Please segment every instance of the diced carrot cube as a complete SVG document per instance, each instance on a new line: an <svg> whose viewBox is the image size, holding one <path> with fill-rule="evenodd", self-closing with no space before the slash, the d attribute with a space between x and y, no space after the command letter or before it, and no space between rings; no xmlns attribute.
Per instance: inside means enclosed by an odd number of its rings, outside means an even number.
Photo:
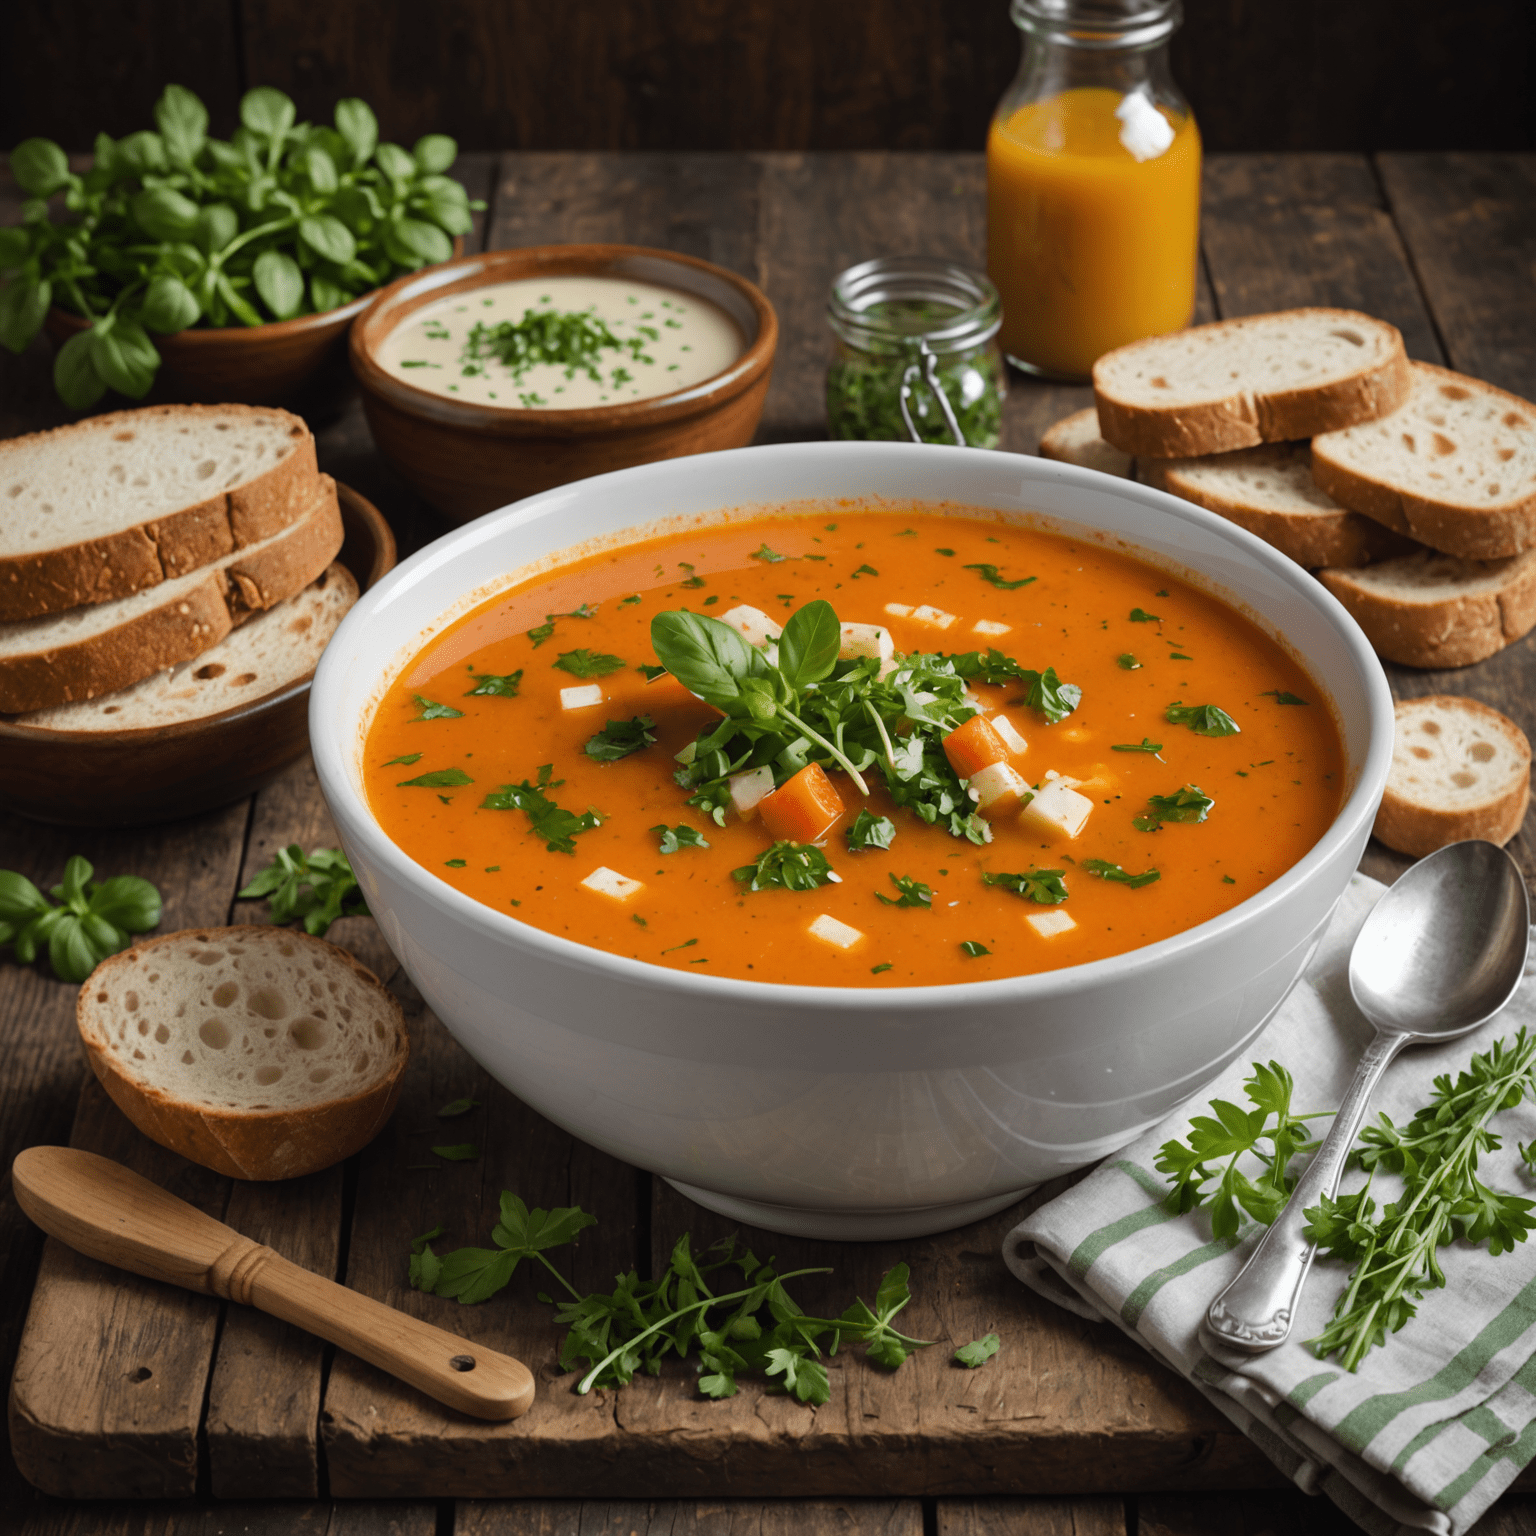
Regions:
<svg viewBox="0 0 1536 1536"><path fill-rule="evenodd" d="M837 790L819 764L812 762L758 804L758 813L765 829L776 840L787 840L804 843L813 842L825 835L845 810Z"/></svg>
<svg viewBox="0 0 1536 1536"><path fill-rule="evenodd" d="M1009 755L1007 747L999 733L984 717L977 715L946 736L943 741L943 747L948 760L958 776L967 779L983 768L1007 759Z"/></svg>

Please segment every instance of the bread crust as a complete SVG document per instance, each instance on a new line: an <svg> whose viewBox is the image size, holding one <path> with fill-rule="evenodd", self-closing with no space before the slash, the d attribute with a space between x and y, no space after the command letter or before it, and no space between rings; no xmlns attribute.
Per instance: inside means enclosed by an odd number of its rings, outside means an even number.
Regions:
<svg viewBox="0 0 1536 1536"><path fill-rule="evenodd" d="M132 685L154 672L193 659L223 638L236 624L294 594L317 578L340 550L344 535L333 479L321 475L318 494L307 503L308 521L275 545L212 570L186 594L112 628L71 644L0 658L0 713L20 713L88 699Z"/></svg>
<svg viewBox="0 0 1536 1536"><path fill-rule="evenodd" d="M1387 527L1445 553L1471 559L1496 559L1516 554L1536 544L1536 491L1498 506L1478 507L1448 501L1369 475L1335 457L1327 440L1313 443L1312 468L1314 481L1333 499ZM1432 374L1445 381L1508 401L1523 413L1532 412L1531 402L1465 375L1430 364L1415 362L1411 370Z"/></svg>
<svg viewBox="0 0 1536 1536"><path fill-rule="evenodd" d="M1450 590L1442 601L1431 603L1405 603L1356 578L1349 570L1320 570L1317 576L1359 624L1379 656L1409 666L1428 669L1459 668L1487 658L1536 627L1536 559L1525 559L1511 566L1506 584L1500 590L1471 593Z"/></svg>
<svg viewBox="0 0 1536 1536"><path fill-rule="evenodd" d="M1454 808L1439 807L1411 798L1402 786L1395 786L1391 775L1373 828L1374 835L1394 850L1419 858L1455 842L1478 838L1503 846L1521 830L1530 799L1531 748L1523 732L1507 717L1476 700L1457 696L1437 695L1398 703L1395 713L1398 720L1427 708L1476 714L1484 727L1500 734L1523 763L1524 771L1502 792L1477 805Z"/></svg>
<svg viewBox="0 0 1536 1536"><path fill-rule="evenodd" d="M1296 440L1371 420L1397 409L1408 397L1412 381L1400 332L1384 322L1349 310L1308 307L1287 312L1299 316L1316 316L1390 332L1388 355L1380 361L1319 385L1266 392L1240 389L1220 399L1156 408L1117 398L1107 376L1112 361L1165 344L1166 337L1149 337L1111 352L1094 364L1093 383L1102 436L1115 447L1140 459L1197 457L1275 441ZM1270 316L1254 316L1192 328L1191 335L1218 329L1241 329Z"/></svg>
<svg viewBox="0 0 1536 1536"><path fill-rule="evenodd" d="M147 420L242 416L283 418L296 445L284 459L240 486L113 534L31 554L0 557L0 623L43 616L122 597L188 573L247 545L270 537L304 514L318 474L314 438L300 417L273 408L242 406L174 405L116 412L0 444L0 472L3 476L6 450L76 434L136 430Z"/></svg>
<svg viewBox="0 0 1536 1536"><path fill-rule="evenodd" d="M254 1182L294 1178L332 1166L364 1147L382 1128L398 1102L409 1055L409 1037L400 1004L371 971L340 947L291 929L238 926L189 930L154 937L106 959L82 988L77 1003L77 1024L88 1062L107 1093L139 1131L168 1149L224 1175ZM230 1110L190 1104L127 1074L117 1054L109 1051L93 1017L94 995L102 972L160 947L193 937L213 942L235 935L262 943L264 935L323 949L331 962L345 965L375 994L381 1013L390 1020L395 1033L393 1065L386 1077L358 1094L297 1109L276 1111Z"/></svg>

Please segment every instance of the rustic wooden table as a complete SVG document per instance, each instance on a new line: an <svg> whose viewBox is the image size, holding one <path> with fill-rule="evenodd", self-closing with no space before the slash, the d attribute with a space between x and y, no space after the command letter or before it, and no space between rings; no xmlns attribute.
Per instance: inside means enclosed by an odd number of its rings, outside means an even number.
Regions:
<svg viewBox="0 0 1536 1536"><path fill-rule="evenodd" d="M1194 1394L1107 1328L1088 1326L1021 1292L998 1262L998 1241L1018 1213L924 1242L841 1248L747 1235L785 1260L835 1264L837 1289L863 1292L899 1256L913 1265L912 1332L957 1343L997 1328L1005 1349L983 1372L957 1372L937 1348L893 1375L834 1367L832 1402L815 1414L750 1388L722 1405L697 1400L685 1373L578 1400L552 1366L556 1334L530 1292L462 1311L405 1288L407 1240L441 1221L458 1242L488 1230L503 1185L545 1204L580 1203L602 1218L575 1258L576 1283L596 1286L621 1267L658 1261L685 1227L707 1242L725 1226L646 1174L616 1163L540 1121L489 1082L426 1011L368 919L346 919L331 934L390 979L410 1014L417 1047L404 1100L387 1134L347 1166L286 1187L234 1186L152 1148L83 1084L70 988L34 970L0 964L0 1155L67 1139L117 1155L297 1260L528 1359L541 1374L540 1407L512 1430L456 1422L374 1372L262 1317L124 1277L104 1290L96 1268L39 1237L8 1194L0 1207L0 1358L13 1361L41 1262L50 1336L67 1344L30 1366L57 1381L49 1422L13 1417L12 1434L56 1488L121 1492L108 1503L45 1497L0 1465L0 1532L196 1536L221 1530L477 1536L498 1532L806 1531L961 1536L1008 1532L1090 1536L1355 1529L1341 1515L1284 1487L1264 1459ZM1200 319L1313 303L1358 307L1397 323L1411 353L1536 398L1536 155L1216 156L1206 169ZM753 276L779 308L782 339L760 441L821 436L826 287L839 269L868 255L929 252L983 265L983 165L978 155L515 155L464 157L457 172L487 203L473 245L616 240L683 249ZM40 826L0 813L0 864L51 880L76 851L107 873L140 872L162 887L166 929L260 918L235 892L281 845L335 842L307 762L252 799L184 823L106 834ZM377 502L409 554L444 527L381 462L355 404L320 436L321 466ZM1473 669L1441 675L1390 669L1397 693L1464 692L1496 705L1536 734L1536 646L1526 640ZM0 436L61 422L42 343L19 360L0 353ZM481 1100L479 1162L414 1172L437 1105L468 1092ZM1089 401L1088 391L1017 379L1005 413L1004 447L1031 453L1044 426ZM1514 1494L1486 1517L1486 1532L1536 1532L1536 1502ZM1373 844L1365 870L1391 880L1406 862ZM1530 824L1511 847L1530 878L1536 867ZM0 188L0 225L16 217Z"/></svg>

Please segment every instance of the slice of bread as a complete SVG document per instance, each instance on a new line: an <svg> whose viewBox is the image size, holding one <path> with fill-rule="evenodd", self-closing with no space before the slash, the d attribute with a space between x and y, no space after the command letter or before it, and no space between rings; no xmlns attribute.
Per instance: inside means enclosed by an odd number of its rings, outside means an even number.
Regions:
<svg viewBox="0 0 1536 1536"><path fill-rule="evenodd" d="M118 598L177 577L278 532L302 513L312 494L317 471L314 439L301 419L284 411L257 407L179 405L113 413L0 443L0 621L15 621Z"/></svg>
<svg viewBox="0 0 1536 1536"><path fill-rule="evenodd" d="M197 571L131 596L53 616L0 625L0 713L22 713L92 698L115 691L202 654L244 618L294 595L318 577L342 547L343 529L333 481L323 475L303 517L280 532Z"/></svg>
<svg viewBox="0 0 1536 1536"><path fill-rule="evenodd" d="M1303 566L1359 567L1372 561L1413 552L1419 546L1366 517L1338 506L1313 480L1307 443L1273 443L1200 458L1139 460L1138 469L1141 480L1209 510L1249 530Z"/></svg>
<svg viewBox="0 0 1536 1536"><path fill-rule="evenodd" d="M343 950L298 931L274 927L236 926L181 931L140 942L102 962L80 990L76 1019L91 1067L111 1098L143 1133L172 1150L220 1173L254 1181L297 1177L338 1163L373 1139L396 1105L410 1047L400 1004L375 976Z"/></svg>
<svg viewBox="0 0 1536 1536"><path fill-rule="evenodd" d="M260 699L309 677L331 636L358 596L358 585L346 567L334 562L304 591L249 619L212 647L188 661L117 692L86 701L15 717L8 723L52 731L111 731L151 729L207 717Z"/></svg>
<svg viewBox="0 0 1536 1536"><path fill-rule="evenodd" d="M1377 838L1399 851L1419 858L1458 840L1480 839L1504 845L1521 829L1530 796L1531 747L1522 730L1502 714L1470 698L1440 695L1400 702L1397 706L1393 757L1384 797L1373 829Z"/></svg>
<svg viewBox="0 0 1536 1536"><path fill-rule="evenodd" d="M1499 561L1469 561L1427 550L1356 570L1322 570L1317 575L1358 622L1380 657L1424 669L1463 667L1495 653L1536 627L1536 550Z"/></svg>
<svg viewBox="0 0 1536 1536"><path fill-rule="evenodd" d="M1209 324L1132 343L1100 357L1092 372L1100 432L1114 446L1137 457L1187 457L1226 452L1263 443L1300 439L1380 417L1400 407L1410 391L1408 365L1400 333L1391 325L1353 310L1306 308Z"/></svg>
<svg viewBox="0 0 1536 1536"><path fill-rule="evenodd" d="M1109 444L1101 435L1095 407L1087 407L1060 420L1041 436L1038 453L1044 458L1073 464L1128 479L1137 479L1136 463L1132 457Z"/></svg>
<svg viewBox="0 0 1536 1536"><path fill-rule="evenodd" d="M1471 559L1493 559L1516 554L1536 544L1536 405L1450 370L1415 362L1411 367L1412 391L1404 404L1385 418L1318 437L1313 444L1312 472L1319 485L1337 501L1433 548Z"/></svg>

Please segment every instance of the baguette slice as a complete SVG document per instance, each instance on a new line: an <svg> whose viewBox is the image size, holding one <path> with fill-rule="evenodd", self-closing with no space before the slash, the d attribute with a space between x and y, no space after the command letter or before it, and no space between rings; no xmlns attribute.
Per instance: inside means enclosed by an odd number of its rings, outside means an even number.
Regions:
<svg viewBox="0 0 1536 1536"><path fill-rule="evenodd" d="M397 1102L410 1049L401 1006L375 976L340 948L298 931L273 927L239 926L180 931L141 942L105 960L81 988L76 1019L89 1062L108 1094L139 1130L165 1147L224 1175L253 1180L291 1179L335 1164L367 1144L382 1127Z"/></svg>
<svg viewBox="0 0 1536 1536"><path fill-rule="evenodd" d="M1105 441L1100 432L1096 408L1088 407L1061 419L1041 436L1038 453L1044 458L1073 464L1128 479L1137 479L1137 467L1134 459Z"/></svg>
<svg viewBox="0 0 1536 1536"><path fill-rule="evenodd" d="M333 481L323 475L302 519L275 535L194 572L128 597L53 616L0 625L0 713L23 713L89 699L127 687L156 672L201 655L243 619L294 595L318 577L342 547L343 529Z"/></svg>
<svg viewBox="0 0 1536 1536"><path fill-rule="evenodd" d="M1383 800L1373 829L1377 838L1399 851L1419 858L1458 840L1481 839L1504 845L1520 830L1530 797L1531 746L1523 732L1502 714L1470 698L1439 695L1398 703L1393 758Z"/></svg>
<svg viewBox="0 0 1536 1536"><path fill-rule="evenodd" d="M149 729L201 719L261 698L310 676L332 634L359 596L356 582L345 566L334 563L300 593L249 619L211 648L188 661L112 694L12 718L13 724L52 731L112 731Z"/></svg>
<svg viewBox="0 0 1536 1536"><path fill-rule="evenodd" d="M1319 485L1335 500L1431 547L1470 559L1493 559L1516 554L1536 544L1536 406L1514 395L1443 368L1413 362L1410 398L1397 410L1380 420L1319 436L1313 443L1312 471Z"/></svg>
<svg viewBox="0 0 1536 1536"><path fill-rule="evenodd" d="M1141 480L1214 512L1253 533L1304 567L1359 567L1370 562L1413 552L1419 546L1366 517L1340 507L1314 482L1306 443L1272 443L1200 458L1141 460L1138 464Z"/></svg>
<svg viewBox="0 0 1536 1536"><path fill-rule="evenodd" d="M0 443L0 621L13 621L119 598L189 572L236 550L273 536L301 515L312 494L317 472L314 439L301 419L284 411L257 407L179 405L118 412Z"/></svg>
<svg viewBox="0 0 1536 1536"><path fill-rule="evenodd" d="M1351 310L1306 308L1209 324L1136 342L1102 356L1092 369L1101 434L1114 446L1137 457L1187 457L1226 452L1263 443L1299 439L1372 420L1398 408L1409 394L1409 369L1400 333L1391 325Z"/></svg>
<svg viewBox="0 0 1536 1536"><path fill-rule="evenodd" d="M1357 570L1321 570L1318 577L1356 619L1380 657L1423 669L1462 667L1483 659L1522 637L1536 624L1536 550L1498 561L1469 561L1428 550Z"/></svg>

